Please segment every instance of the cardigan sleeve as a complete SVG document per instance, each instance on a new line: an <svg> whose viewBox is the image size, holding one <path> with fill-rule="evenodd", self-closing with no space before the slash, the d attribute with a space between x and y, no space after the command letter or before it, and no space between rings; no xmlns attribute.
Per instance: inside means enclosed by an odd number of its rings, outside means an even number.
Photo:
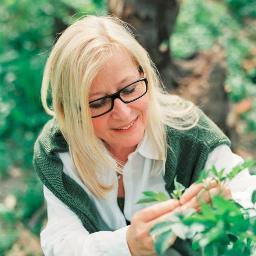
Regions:
<svg viewBox="0 0 256 256"><path fill-rule="evenodd" d="M48 222L41 233L41 245L45 256L56 256L60 255L65 256L92 256L90 255L99 256L103 255L106 256L114 256L118 255L123 256L131 256L126 240L126 233L128 226L119 229L115 231L101 231L90 234L83 226L79 218L63 203L49 190L44 185L44 194L47 205Z"/></svg>

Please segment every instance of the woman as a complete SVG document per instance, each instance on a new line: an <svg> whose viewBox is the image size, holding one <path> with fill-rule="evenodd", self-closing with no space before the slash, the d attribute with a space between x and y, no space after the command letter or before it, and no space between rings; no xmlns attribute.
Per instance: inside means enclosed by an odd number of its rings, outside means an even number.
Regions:
<svg viewBox="0 0 256 256"><path fill-rule="evenodd" d="M42 100L44 108L54 117L46 124L35 145L34 166L44 185L44 194L47 204L48 222L41 234L41 243L45 255L155 255L152 238L149 233L150 228L158 221L178 210L198 207L196 196L204 187L200 184L193 184L200 171L213 165L219 168L231 168L242 161L240 157L232 153L229 147L230 143L223 133L200 111L191 103L173 95L169 95L163 92L156 70L145 50L134 38L127 25L114 18L89 16L76 22L64 31L53 48L46 64L42 85ZM150 206L137 204L143 191L150 190L170 194L174 188L173 182L175 176L185 186L190 187L179 201L172 199L168 201ZM239 192L242 188L235 183L229 185L233 197L239 200ZM210 200L208 195L218 193L219 189L214 182L210 182L210 193L204 193L205 200ZM190 253L183 248L182 244L177 245L173 240L173 246L184 255ZM47 95L49 84L51 89L52 109L47 106ZM224 194L229 196L229 189L226 187ZM246 178L248 173L242 174Z"/></svg>

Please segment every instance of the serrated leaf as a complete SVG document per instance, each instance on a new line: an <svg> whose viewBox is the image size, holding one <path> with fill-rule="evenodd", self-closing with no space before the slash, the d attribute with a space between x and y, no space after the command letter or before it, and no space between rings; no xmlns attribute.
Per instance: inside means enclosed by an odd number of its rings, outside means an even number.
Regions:
<svg viewBox="0 0 256 256"><path fill-rule="evenodd" d="M184 184L179 183L177 180L177 175L174 180L175 189L180 191L184 191L185 190L185 186L182 185Z"/></svg>
<svg viewBox="0 0 256 256"><path fill-rule="evenodd" d="M234 235L241 234L242 232L246 232L250 224L249 221L249 219L245 219L242 213L238 213L238 214L231 212L232 214L233 215L229 216L228 220L230 224L229 227L229 231Z"/></svg>
<svg viewBox="0 0 256 256"><path fill-rule="evenodd" d="M168 195L167 194L163 192L158 192L160 193L157 193L156 197L158 201L165 201L170 199Z"/></svg>
<svg viewBox="0 0 256 256"><path fill-rule="evenodd" d="M225 178L226 177L224 173L225 171L225 170L223 167L218 173L218 177L220 181L223 181Z"/></svg>
<svg viewBox="0 0 256 256"><path fill-rule="evenodd" d="M227 211L239 211L239 207L232 201L224 198L223 196L219 195L214 195L212 199L212 206L216 209L217 209L219 214L222 214Z"/></svg>
<svg viewBox="0 0 256 256"><path fill-rule="evenodd" d="M209 177L209 170L207 170L203 169L200 173L199 177L196 181L195 183L198 183L196 184L201 183L205 180L205 179Z"/></svg>
<svg viewBox="0 0 256 256"><path fill-rule="evenodd" d="M240 166L237 166L233 168L232 169L228 174L227 177L230 181L231 180L236 176L244 169L242 165L238 165Z"/></svg>
<svg viewBox="0 0 256 256"><path fill-rule="evenodd" d="M242 171L247 168L249 169L251 175L256 174L256 170L254 174L255 165L256 165L254 160L246 160L246 161L239 165L235 167L228 173L227 177L230 181L231 180L238 174Z"/></svg>
<svg viewBox="0 0 256 256"><path fill-rule="evenodd" d="M213 165L211 169L210 170L211 174L212 174L216 177L218 177L218 173L217 168Z"/></svg>
<svg viewBox="0 0 256 256"><path fill-rule="evenodd" d="M177 181L177 175L174 179L174 188L175 188L171 194L172 198L180 200L178 199L180 199L182 195L184 190L186 189L185 186Z"/></svg>
<svg viewBox="0 0 256 256"><path fill-rule="evenodd" d="M144 198L140 199L138 202L137 200L137 204L148 203L156 202L156 200L151 198Z"/></svg>
<svg viewBox="0 0 256 256"><path fill-rule="evenodd" d="M148 197L155 197L155 196L157 193L153 191L144 191L143 194Z"/></svg>
<svg viewBox="0 0 256 256"><path fill-rule="evenodd" d="M216 220L213 208L208 204L206 203L204 203L200 205L200 208L201 214L207 216L207 219L210 220L214 221Z"/></svg>
<svg viewBox="0 0 256 256"><path fill-rule="evenodd" d="M190 227L184 224L180 221L178 222L176 222L172 224L171 229L173 233L174 234L178 237L182 239L183 240L187 239L191 237Z"/></svg>
<svg viewBox="0 0 256 256"><path fill-rule="evenodd" d="M171 231L172 222L168 221L165 221L158 223L153 226L150 231L150 234L157 236L161 234L162 233L169 231Z"/></svg>
<svg viewBox="0 0 256 256"><path fill-rule="evenodd" d="M199 244L201 247L205 247L209 244L218 239L218 237L223 235L225 232L224 226L225 228L225 226L223 221L218 221L216 225L217 226L215 226L208 231L210 232L205 233L203 237L200 239Z"/></svg>
<svg viewBox="0 0 256 256"><path fill-rule="evenodd" d="M158 255L163 256L169 247L171 246L175 239L175 235L172 232L168 231L166 232L165 232L156 237L154 244L155 249Z"/></svg>
<svg viewBox="0 0 256 256"><path fill-rule="evenodd" d="M165 201L169 199L168 195L167 195L163 192L146 191L143 192L144 197L140 199L137 203L138 204L144 203L159 202Z"/></svg>
<svg viewBox="0 0 256 256"><path fill-rule="evenodd" d="M187 225L193 225L195 223L205 226L205 228L207 228L211 227L215 225L216 221L211 220L213 219L208 219L207 216L206 216L199 214L195 214L191 216L190 216L185 219L184 218L184 223Z"/></svg>

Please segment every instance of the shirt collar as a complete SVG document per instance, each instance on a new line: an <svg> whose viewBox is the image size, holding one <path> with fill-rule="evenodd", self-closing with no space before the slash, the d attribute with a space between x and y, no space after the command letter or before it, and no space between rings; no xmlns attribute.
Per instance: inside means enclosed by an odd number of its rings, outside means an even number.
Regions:
<svg viewBox="0 0 256 256"><path fill-rule="evenodd" d="M138 145L135 152L137 152L143 156L143 157L155 160L164 160L160 155L157 149L155 142L150 134L146 131L145 130L144 136L142 140Z"/></svg>

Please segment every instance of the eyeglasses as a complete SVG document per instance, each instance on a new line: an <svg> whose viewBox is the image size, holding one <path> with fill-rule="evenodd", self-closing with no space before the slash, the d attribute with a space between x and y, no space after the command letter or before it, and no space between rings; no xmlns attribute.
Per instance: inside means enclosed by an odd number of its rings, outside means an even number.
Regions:
<svg viewBox="0 0 256 256"><path fill-rule="evenodd" d="M147 93L148 86L148 82L146 78L142 78L126 86L120 90L115 93L89 102L89 105L91 113L91 117L93 118L101 116L109 112L113 109L114 105L114 100L118 98L119 99L124 103L128 104L129 103L135 101L143 96Z"/></svg>

